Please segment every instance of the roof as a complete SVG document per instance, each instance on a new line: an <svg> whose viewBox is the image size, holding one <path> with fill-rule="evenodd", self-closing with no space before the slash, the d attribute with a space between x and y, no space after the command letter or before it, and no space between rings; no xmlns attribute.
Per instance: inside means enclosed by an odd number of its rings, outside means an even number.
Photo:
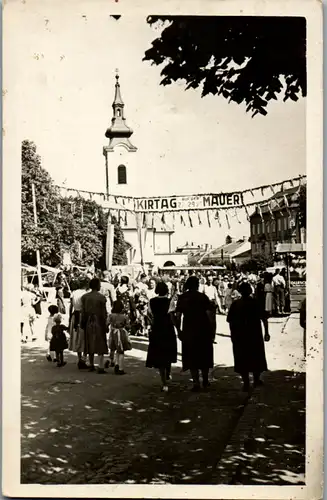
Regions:
<svg viewBox="0 0 327 500"><path fill-rule="evenodd" d="M229 244L225 244L215 249L214 249L208 253L208 257L220 257L223 250L224 257L225 256L231 255L233 254L244 245L245 242L243 240L239 242L233 242Z"/></svg>

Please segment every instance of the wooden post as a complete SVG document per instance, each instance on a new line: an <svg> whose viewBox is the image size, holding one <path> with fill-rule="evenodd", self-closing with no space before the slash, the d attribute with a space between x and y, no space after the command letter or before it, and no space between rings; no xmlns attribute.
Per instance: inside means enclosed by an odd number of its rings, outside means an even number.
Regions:
<svg viewBox="0 0 327 500"><path fill-rule="evenodd" d="M43 290L42 276L41 271L40 252L38 248L37 247L36 251L37 271L39 284L39 288ZM37 227L37 210L36 203L35 186L33 182L32 184L32 195L33 205L34 219L35 227Z"/></svg>

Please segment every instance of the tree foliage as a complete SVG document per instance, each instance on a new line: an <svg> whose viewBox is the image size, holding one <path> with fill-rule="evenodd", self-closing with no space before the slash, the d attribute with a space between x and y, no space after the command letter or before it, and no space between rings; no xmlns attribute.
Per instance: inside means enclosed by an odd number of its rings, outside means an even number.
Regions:
<svg viewBox="0 0 327 500"><path fill-rule="evenodd" d="M112 221L114 224L114 244L113 257L112 261L113 265L127 265L127 260L126 251L128 247L126 241L125 243L123 232L120 226L114 217Z"/></svg>
<svg viewBox="0 0 327 500"><path fill-rule="evenodd" d="M250 271L256 272L260 271L264 271L267 267L271 267L274 265L274 261L273 256L268 256L264 253L254 253L251 258L247 260L240 265L240 269L244 272Z"/></svg>
<svg viewBox="0 0 327 500"><path fill-rule="evenodd" d="M238 104L245 103L247 113L266 115L268 102L279 98L297 100L301 96L307 95L306 75L306 19L300 17L184 16L149 16L146 21L151 25L163 22L163 29L159 37L154 40L151 47L145 53L144 59L156 65L163 65L161 85L168 85L179 80L185 81L186 89L202 87L202 97L209 94L221 96Z"/></svg>
<svg viewBox="0 0 327 500"><path fill-rule="evenodd" d="M64 252L70 252L74 264L84 266L94 263L99 269L104 269L107 220L108 216L95 201L87 200L77 197L62 197L53 182L48 172L42 167L40 157L37 153L35 143L25 140L22 144L22 204L21 211L22 215L21 230L21 256L24 263L35 265L36 261L35 249L40 250L42 264L56 266L61 263ZM126 263L125 244L123 233L117 221L115 221L114 252L115 259L119 264ZM38 224L36 228L34 221L32 193L32 182L35 186Z"/></svg>

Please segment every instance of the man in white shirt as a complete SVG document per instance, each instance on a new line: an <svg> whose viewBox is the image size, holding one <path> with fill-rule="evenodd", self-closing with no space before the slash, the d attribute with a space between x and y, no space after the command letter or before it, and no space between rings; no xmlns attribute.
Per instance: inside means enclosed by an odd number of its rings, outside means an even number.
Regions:
<svg viewBox="0 0 327 500"><path fill-rule="evenodd" d="M204 287L203 293L209 298L212 308L210 311L210 314L213 331L212 333L213 337L213 343L216 343L215 339L217 326L216 321L216 311L218 307L219 303L218 293L216 288L213 284L213 276L208 276L207 280L207 284Z"/></svg>
<svg viewBox="0 0 327 500"><path fill-rule="evenodd" d="M277 269L275 275L272 280L273 289L276 303L276 306L277 314L282 314L284 313L285 303L285 291L286 285L284 277L280 274L280 269Z"/></svg>

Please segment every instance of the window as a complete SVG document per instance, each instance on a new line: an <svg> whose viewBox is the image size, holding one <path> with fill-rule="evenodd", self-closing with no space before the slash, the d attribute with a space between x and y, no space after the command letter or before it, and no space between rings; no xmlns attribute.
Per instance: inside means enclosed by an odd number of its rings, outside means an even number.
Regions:
<svg viewBox="0 0 327 500"><path fill-rule="evenodd" d="M118 184L127 184L127 180L126 167L123 165L119 165L118 168Z"/></svg>
<svg viewBox="0 0 327 500"><path fill-rule="evenodd" d="M288 217L285 217L284 222L284 229L287 230L289 229L289 222Z"/></svg>
<svg viewBox="0 0 327 500"><path fill-rule="evenodd" d="M281 222L283 221L279 218L278 217L277 223L277 227L278 231L281 231L282 226Z"/></svg>
<svg viewBox="0 0 327 500"><path fill-rule="evenodd" d="M119 109L117 109L117 117L121 117L121 110Z"/></svg>

